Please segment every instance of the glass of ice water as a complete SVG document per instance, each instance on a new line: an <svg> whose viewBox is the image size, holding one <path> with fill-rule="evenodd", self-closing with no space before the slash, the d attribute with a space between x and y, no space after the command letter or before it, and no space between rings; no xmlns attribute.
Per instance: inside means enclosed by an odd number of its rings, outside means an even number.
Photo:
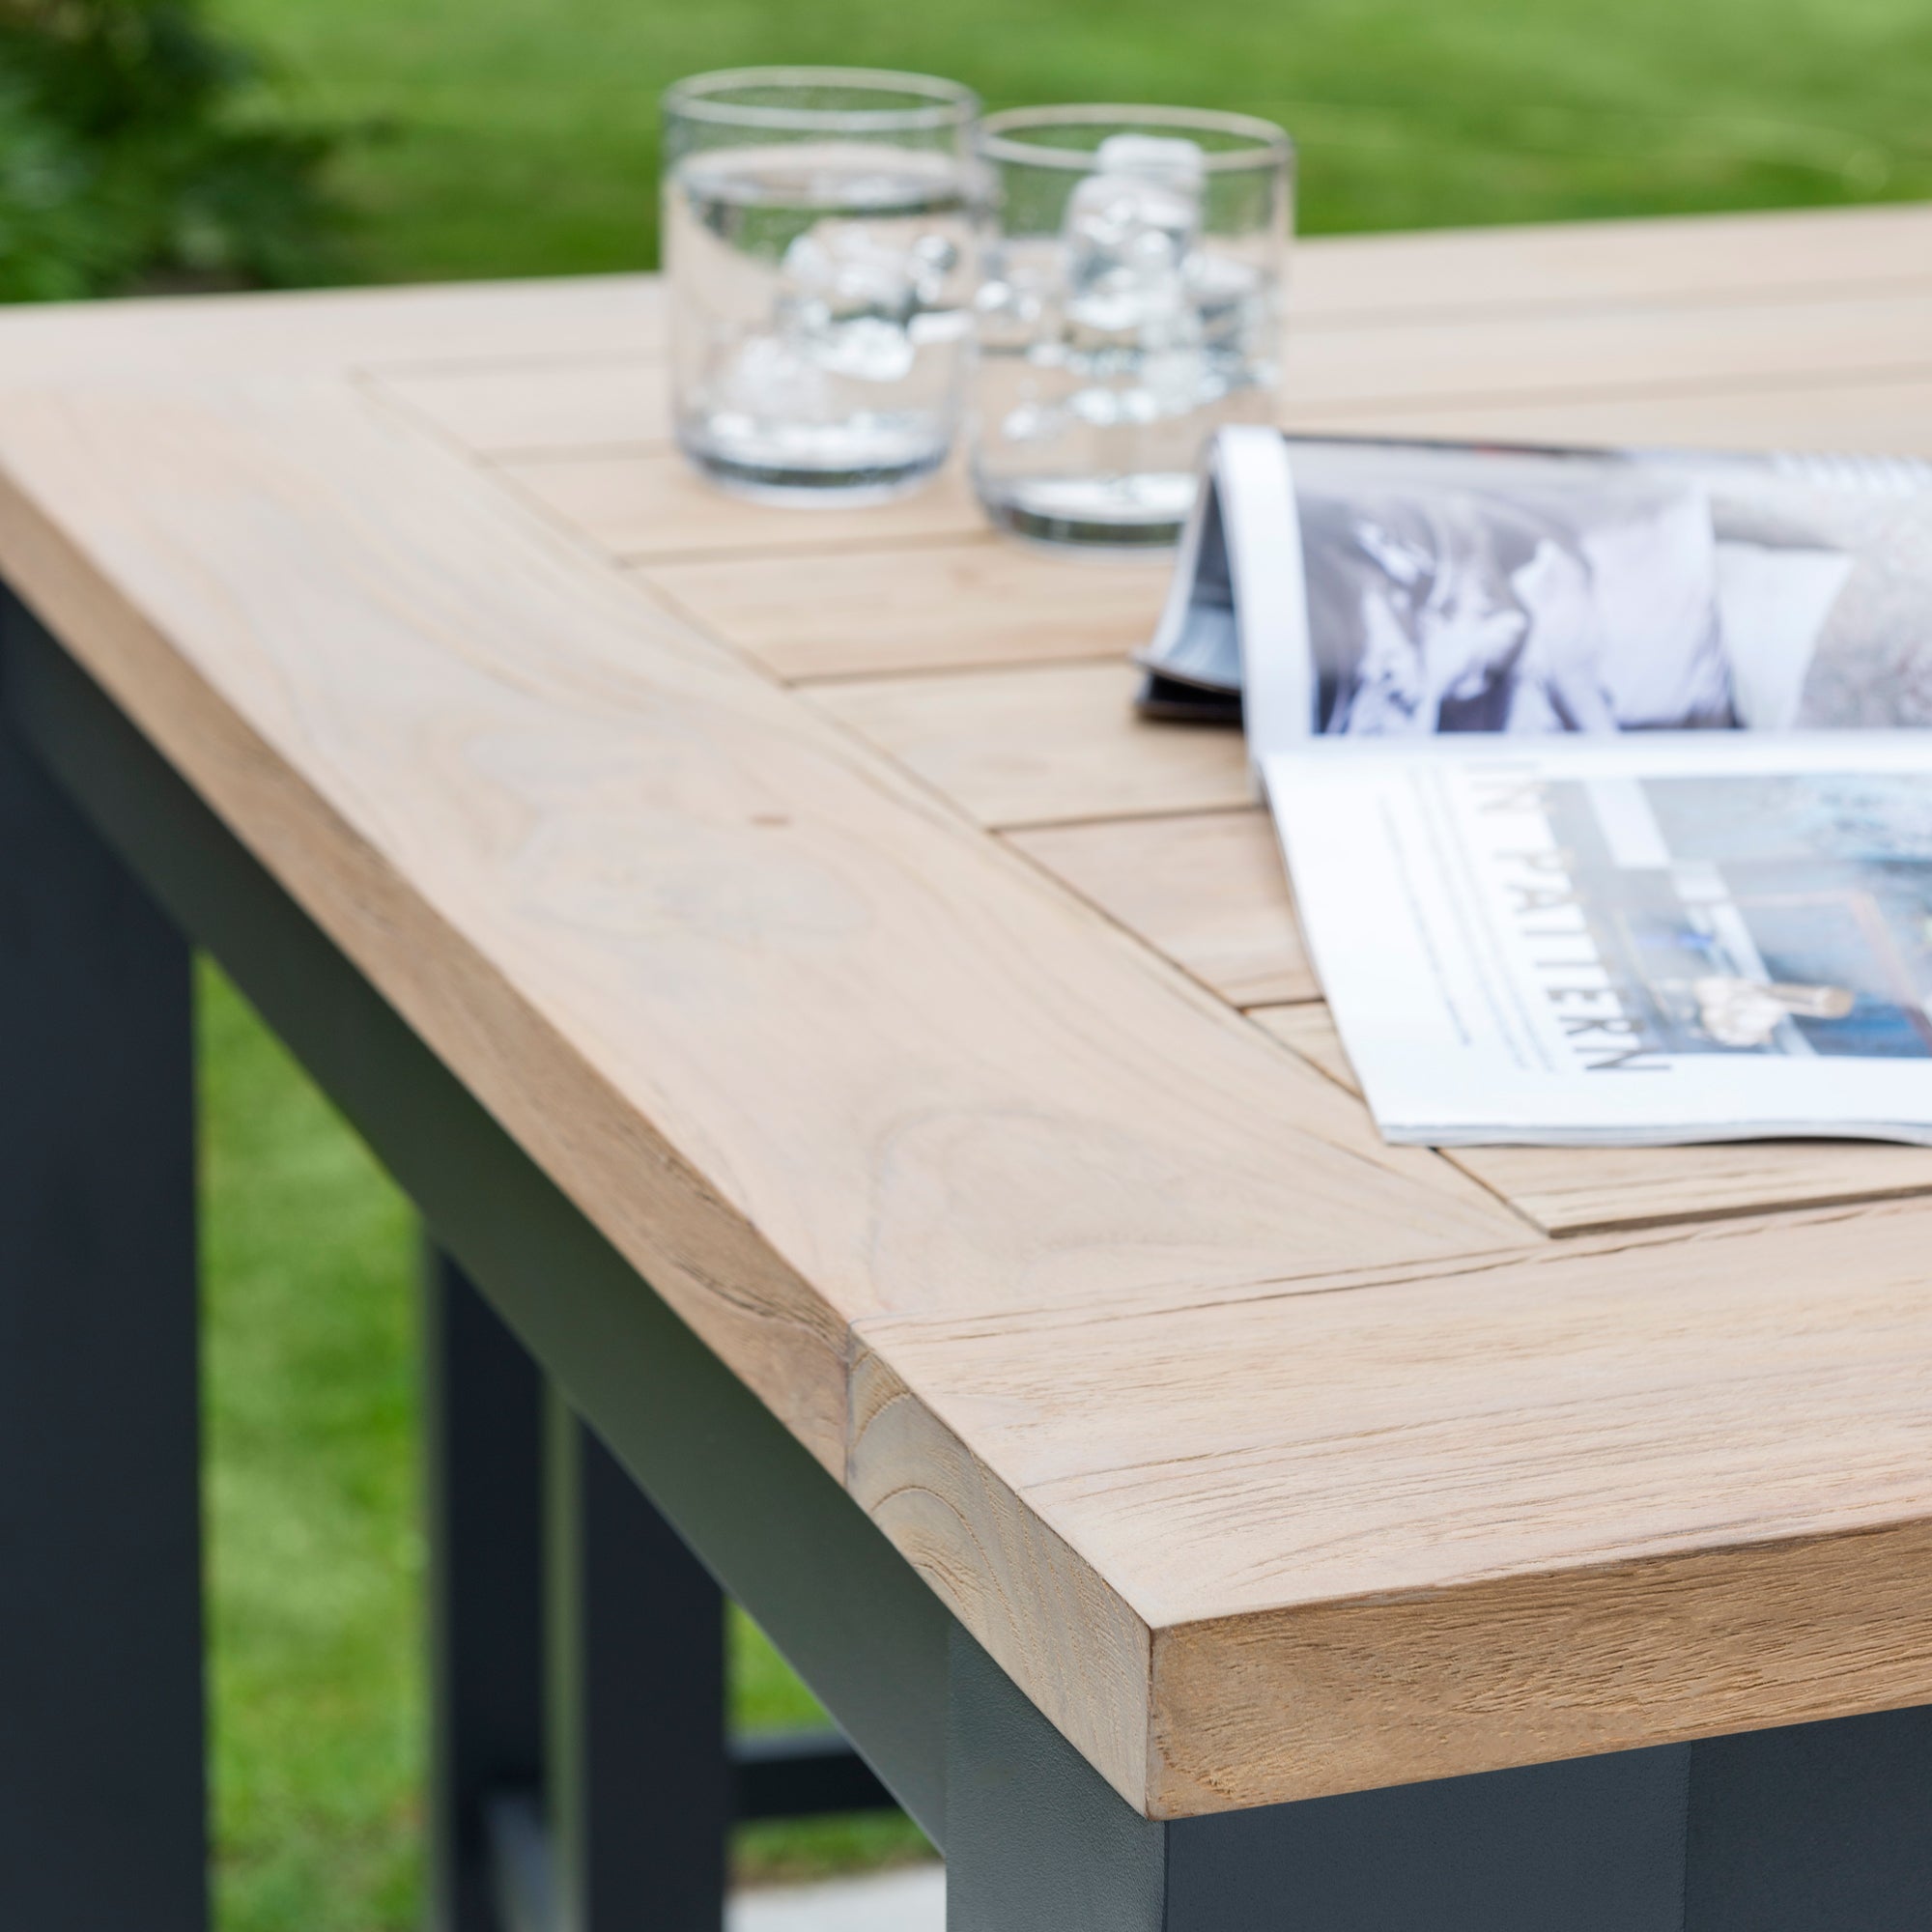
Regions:
<svg viewBox="0 0 1932 1932"><path fill-rule="evenodd" d="M1148 106L1020 108L983 121L976 141L992 205L978 308L978 362L971 412L974 481L994 523L1025 536L1066 544L1143 549L1174 543L1194 499L1197 462L1207 439L1223 424L1275 419L1285 262L1292 223L1293 148L1282 128L1250 117Z"/></svg>
<svg viewBox="0 0 1932 1932"><path fill-rule="evenodd" d="M704 74L676 83L665 96L664 248L669 285L676 436L687 456L715 482L744 495L801 501L882 498L918 484L947 459L963 400L977 271L969 136L979 103L966 88L924 76L856 70L765 69Z"/></svg>

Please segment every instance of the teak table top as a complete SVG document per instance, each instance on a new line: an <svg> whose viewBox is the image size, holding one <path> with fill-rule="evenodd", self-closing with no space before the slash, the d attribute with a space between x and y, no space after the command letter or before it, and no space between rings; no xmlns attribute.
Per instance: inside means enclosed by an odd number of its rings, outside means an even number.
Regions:
<svg viewBox="0 0 1932 1932"><path fill-rule="evenodd" d="M1149 632L1162 570L1063 561L989 536L956 476L887 509L809 512L741 506L693 481L668 444L659 292L640 279L21 309L0 318L0 571L250 849L582 1210L836 1475L985 1646L1132 1804L1170 1817L1932 1700L1932 1151L1796 1144L1635 1152L1389 1150L1349 1088L1234 734L1136 723L1122 655ZM1288 419L1337 428L1932 452L1932 209L1309 242L1299 252Z"/></svg>

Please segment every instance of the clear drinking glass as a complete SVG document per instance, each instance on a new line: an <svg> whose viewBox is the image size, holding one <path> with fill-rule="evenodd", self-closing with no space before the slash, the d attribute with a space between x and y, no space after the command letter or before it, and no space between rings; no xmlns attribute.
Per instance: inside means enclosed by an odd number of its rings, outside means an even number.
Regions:
<svg viewBox="0 0 1932 1932"><path fill-rule="evenodd" d="M681 448L714 481L744 494L798 500L888 497L920 481L946 460L961 408L977 270L967 137L979 104L969 90L936 78L856 70L759 69L701 75L676 83L665 96L664 246L671 304L675 427Z"/></svg>
<svg viewBox="0 0 1932 1932"><path fill-rule="evenodd" d="M992 209L978 306L978 362L971 412L974 482L992 521L1020 534L1061 543L1141 548L1174 543L1193 501L1198 456L1210 433L1224 424L1275 417L1285 261L1292 221L1292 143L1274 124L1243 116L1155 107L1097 106L1011 110L986 119L976 139Z"/></svg>

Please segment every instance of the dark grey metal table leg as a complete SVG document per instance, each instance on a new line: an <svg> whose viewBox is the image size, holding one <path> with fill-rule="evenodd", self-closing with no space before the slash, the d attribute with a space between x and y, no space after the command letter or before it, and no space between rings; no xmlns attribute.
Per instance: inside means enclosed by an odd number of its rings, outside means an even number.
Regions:
<svg viewBox="0 0 1932 1932"><path fill-rule="evenodd" d="M724 1755L722 1593L611 1457L547 1386L530 1356L453 1262L432 1253L426 1274L435 1731L433 1924L439 1932L612 1932L635 1925L715 1932L721 1920L730 1782Z"/></svg>
<svg viewBox="0 0 1932 1932"><path fill-rule="evenodd" d="M455 1264L432 1249L424 1260L425 1423L430 1555L432 1732L430 1810L431 1924L435 1932L505 1932L495 1892L499 1874L493 1860L491 1806L523 1792L534 1803L541 1786L543 1749L542 1526L543 1379L527 1352Z"/></svg>
<svg viewBox="0 0 1932 1932"><path fill-rule="evenodd" d="M1691 1747L1686 1932L1921 1932L1932 1923L1932 1709L1918 1708L1704 1741Z"/></svg>
<svg viewBox="0 0 1932 1932"><path fill-rule="evenodd" d="M426 1271L433 1658L433 1925L437 1932L620 1932L647 1923L657 1932L716 1932L721 1922L732 1776L725 1755L722 1592L617 1463L547 1383L524 1347L452 1261L432 1253Z"/></svg>
<svg viewBox="0 0 1932 1932"><path fill-rule="evenodd" d="M834 1731L754 1737L725 1748L723 1594L613 1458L546 1392L542 1371L453 1261L430 1247L424 1272L433 1739L430 1809L432 1932L553 1932L569 1891L586 1901L574 1923L627 1925L639 1911L634 1887L673 1925L714 1926L720 1917L727 1831L734 1820L890 1806L879 1779ZM554 1605L543 1604L548 1562Z"/></svg>
<svg viewBox="0 0 1932 1932"><path fill-rule="evenodd" d="M1932 1923L1932 1709L1883 1714L1160 1824L1139 1818L1056 1732L965 1633L953 1630L948 1772L949 1932L1919 1932Z"/></svg>
<svg viewBox="0 0 1932 1932"><path fill-rule="evenodd" d="M1685 1804L1690 1747L1670 1747L1159 1824L1142 1819L1094 1773L964 1633L955 1630L948 1812L949 1932L1682 1932Z"/></svg>
<svg viewBox="0 0 1932 1932"><path fill-rule="evenodd" d="M1264 1927L1314 1932L1682 1932L1685 1873L1685 1811L1690 1747L1681 1746L1574 1760L1194 1819L1169 1826L1168 1925L1170 1932L1261 1932Z"/></svg>
<svg viewBox="0 0 1932 1932"><path fill-rule="evenodd" d="M1167 1827L1142 1819L1050 1724L961 1626L951 1631L945 1834L948 1932L1160 1932L1166 1922Z"/></svg>
<svg viewBox="0 0 1932 1932"><path fill-rule="evenodd" d="M190 979L188 950L170 921L0 723L0 1925L28 1932L199 1932L207 1918ZM17 636L21 613L0 590L0 654Z"/></svg>
<svg viewBox="0 0 1932 1932"><path fill-rule="evenodd" d="M549 1413L547 1472L549 1705L548 1801L558 1906L557 1932L717 1932L722 1923L731 1784L724 1746L724 1605L720 1589L597 1437L553 1393Z"/></svg>

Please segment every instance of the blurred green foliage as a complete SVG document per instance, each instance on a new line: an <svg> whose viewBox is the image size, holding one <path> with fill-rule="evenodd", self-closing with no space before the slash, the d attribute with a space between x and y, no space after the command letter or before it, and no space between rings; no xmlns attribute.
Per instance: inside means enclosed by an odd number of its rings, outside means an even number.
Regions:
<svg viewBox="0 0 1932 1932"><path fill-rule="evenodd" d="M254 110L264 80L260 62L205 21L198 0L0 0L0 300L70 298L155 283L209 286L310 281L325 273L330 213L320 174L334 141L324 130L268 119Z"/></svg>

